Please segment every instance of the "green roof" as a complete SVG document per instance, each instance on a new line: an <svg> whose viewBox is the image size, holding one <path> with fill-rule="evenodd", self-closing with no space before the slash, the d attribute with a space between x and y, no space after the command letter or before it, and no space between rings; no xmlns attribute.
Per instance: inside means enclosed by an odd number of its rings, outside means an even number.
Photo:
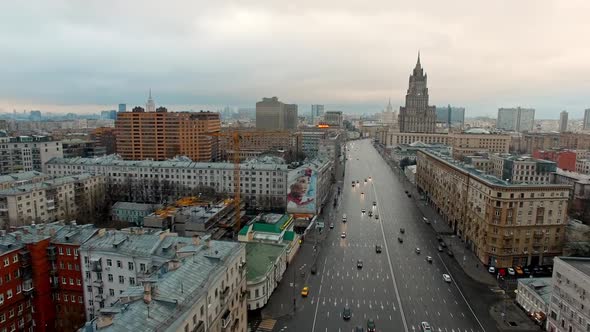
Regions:
<svg viewBox="0 0 590 332"><path fill-rule="evenodd" d="M295 233L292 231L288 231L284 233L283 240L288 241L293 241L293 240L295 237Z"/></svg>
<svg viewBox="0 0 590 332"><path fill-rule="evenodd" d="M257 232L276 233L280 233L284 230L283 227L286 224L291 220L291 216L287 214L284 214L276 223L272 224L274 223L257 222L253 224L253 231Z"/></svg>
<svg viewBox="0 0 590 332"><path fill-rule="evenodd" d="M276 261L278 257L286 252L286 246L282 244L271 244L252 242L248 242L246 245L247 278L248 281L252 281L264 276L269 269Z"/></svg>
<svg viewBox="0 0 590 332"><path fill-rule="evenodd" d="M245 226L240 230L239 235L243 235L243 236L247 235L250 228L250 225L247 225Z"/></svg>

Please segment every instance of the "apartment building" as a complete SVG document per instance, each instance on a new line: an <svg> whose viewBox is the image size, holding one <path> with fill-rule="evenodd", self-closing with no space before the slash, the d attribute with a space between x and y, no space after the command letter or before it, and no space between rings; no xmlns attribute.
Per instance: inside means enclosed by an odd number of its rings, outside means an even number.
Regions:
<svg viewBox="0 0 590 332"><path fill-rule="evenodd" d="M540 159L548 160L556 162L558 168L567 171L575 171L575 167L577 156L577 151L573 150L559 150L555 149L553 150L535 150L532 155L533 158Z"/></svg>
<svg viewBox="0 0 590 332"><path fill-rule="evenodd" d="M477 256L483 264L498 267L508 267L518 265L533 265L550 264L553 257L561 255L567 221L567 205L571 186L562 184L517 184L501 180L454 160L448 155L427 150L419 150L417 154L417 171L416 176L417 186L428 202L434 206L443 219Z"/></svg>
<svg viewBox="0 0 590 332"><path fill-rule="evenodd" d="M343 121L343 116L341 111L328 111L324 113L324 118L322 122L323 123L328 125L331 127L335 127L339 128L342 127Z"/></svg>
<svg viewBox="0 0 590 332"><path fill-rule="evenodd" d="M106 147L100 145L96 142L92 140L86 140L73 138L71 139L65 139L61 141L63 150L63 157L66 158L85 157L92 158L101 156L106 155Z"/></svg>
<svg viewBox="0 0 590 332"><path fill-rule="evenodd" d="M117 152L125 160L164 160L179 156L186 156L195 161L210 161L217 159L216 139L210 135L219 132L221 124L219 114L210 112L168 112L165 108L161 107L154 112L146 112L142 107L135 107L132 112L117 113L117 119L115 123Z"/></svg>
<svg viewBox="0 0 590 332"><path fill-rule="evenodd" d="M27 184L42 182L50 178L47 174L36 171L29 171L25 172L13 173L5 175L0 175L0 190L8 189L16 187Z"/></svg>
<svg viewBox="0 0 590 332"><path fill-rule="evenodd" d="M553 332L558 332L587 331L590 327L590 300L588 296L590 293L590 258L574 257L559 257L554 260L554 267L552 281L553 289L550 302L546 330Z"/></svg>
<svg viewBox="0 0 590 332"><path fill-rule="evenodd" d="M137 184L152 197L164 191L166 200L171 201L185 196L189 196L200 188L206 187L214 189L218 193L234 193L234 163L204 163L185 161L125 161L113 155L100 158L75 158L71 159L55 158L47 164L48 174L56 176L74 175L81 173L88 173L106 176L109 182L124 186ZM254 207L286 207L286 201L288 167L272 158L261 159L240 164L240 182L242 198L247 205Z"/></svg>
<svg viewBox="0 0 590 332"><path fill-rule="evenodd" d="M590 174L590 159L578 159L580 160L576 160L575 166L576 166L575 170L577 173L586 174Z"/></svg>
<svg viewBox="0 0 590 332"><path fill-rule="evenodd" d="M41 136L29 136L9 137L5 131L0 131L0 175L26 171L44 171L44 166L47 161L54 157L63 157L63 152L61 142L57 141L52 141L51 137Z"/></svg>
<svg viewBox="0 0 590 332"><path fill-rule="evenodd" d="M524 133L521 137L518 145L520 153L532 154L536 150L566 149L581 150L586 150L590 149L590 133L580 133L566 132L562 133L550 132L546 133Z"/></svg>
<svg viewBox="0 0 590 332"><path fill-rule="evenodd" d="M112 127L99 127L92 131L90 136L92 140L96 142L97 146L103 147L105 150L105 154L109 155L116 153L117 149L116 148L116 129Z"/></svg>
<svg viewBox="0 0 590 332"><path fill-rule="evenodd" d="M288 245L283 243L272 243L246 242L247 281L248 302L247 306L248 310L256 310L264 307L270 298L275 289L279 284L282 279L287 266L287 253Z"/></svg>
<svg viewBox="0 0 590 332"><path fill-rule="evenodd" d="M298 107L296 104L285 104L279 101L277 97L273 97L271 98L264 98L260 101L256 103L256 128L266 130L293 130L297 129L298 119L297 121Z"/></svg>
<svg viewBox="0 0 590 332"><path fill-rule="evenodd" d="M590 175L587 175L574 172L565 171L558 168L553 175L553 179L554 183L566 184L571 186L569 212L571 217L581 220L586 224L590 224Z"/></svg>
<svg viewBox="0 0 590 332"><path fill-rule="evenodd" d="M84 267L89 274L88 279L92 280L93 293L87 292L89 318L93 320L85 326L85 331L118 331L122 330L147 331L210 331L214 332L229 331L247 332L246 287L246 253L244 244L211 240L207 238L181 238L169 233L152 234L122 234L113 231L99 234L95 241L90 241L82 252L85 262Z"/></svg>
<svg viewBox="0 0 590 332"><path fill-rule="evenodd" d="M240 137L240 161L244 161L251 158L254 158L266 152L277 152L289 154L296 156L302 152L302 141L300 132L287 131L279 132L274 132L266 134L262 133L258 136L255 129L248 130L243 129L238 132L245 134ZM219 139L220 160L224 160L233 161L236 152L233 145L232 138L228 136L221 136ZM248 133L253 133L253 135L248 135ZM226 133L226 130L221 131Z"/></svg>
<svg viewBox="0 0 590 332"><path fill-rule="evenodd" d="M516 156L504 154L494 154L489 156L492 165L492 175L499 179L505 180L514 183L520 183L524 184L528 183L535 184L547 184L552 182L552 175L557 169L556 163L551 161L543 160L520 156Z"/></svg>
<svg viewBox="0 0 590 332"><path fill-rule="evenodd" d="M105 180L103 175L78 174L73 176L63 176L35 183L27 184L8 189L0 190L0 220L3 228L23 226L35 223L44 223L59 220L71 220L80 213L84 212L95 211L104 199L105 187Z"/></svg>
<svg viewBox="0 0 590 332"><path fill-rule="evenodd" d="M518 280L516 301L537 324L543 324L547 318L550 300L552 292L552 278L520 278Z"/></svg>
<svg viewBox="0 0 590 332"><path fill-rule="evenodd" d="M0 262L2 265L2 282L0 285L0 331L33 331L32 302L31 296L32 290L32 284L26 283L26 291L23 291L24 284L20 274L25 271L30 261L23 262L19 259L21 256L20 251L24 248L24 244L12 236L7 236L4 232L0 237ZM22 275L23 278L27 277Z"/></svg>
<svg viewBox="0 0 590 332"><path fill-rule="evenodd" d="M530 109L518 107L516 108L500 108L498 112L496 128L511 131L524 132L533 130L535 113L535 109Z"/></svg>

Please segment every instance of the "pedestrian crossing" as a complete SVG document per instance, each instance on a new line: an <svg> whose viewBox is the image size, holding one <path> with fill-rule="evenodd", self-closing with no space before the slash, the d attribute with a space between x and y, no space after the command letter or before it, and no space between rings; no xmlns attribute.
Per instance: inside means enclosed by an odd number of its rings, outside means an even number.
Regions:
<svg viewBox="0 0 590 332"><path fill-rule="evenodd" d="M273 319L265 319L261 321L256 330L256 332L272 332L275 326L277 321Z"/></svg>

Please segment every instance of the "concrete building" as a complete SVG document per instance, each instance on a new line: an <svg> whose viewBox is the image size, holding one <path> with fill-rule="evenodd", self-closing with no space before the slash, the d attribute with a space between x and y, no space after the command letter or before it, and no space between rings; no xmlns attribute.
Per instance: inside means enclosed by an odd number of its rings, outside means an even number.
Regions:
<svg viewBox="0 0 590 332"><path fill-rule="evenodd" d="M43 172L45 164L48 160L54 157L63 157L63 152L61 142L57 141L53 141L50 137L42 136L29 136L9 137L4 131L0 131L0 175L14 173L24 171L36 171Z"/></svg>
<svg viewBox="0 0 590 332"><path fill-rule="evenodd" d="M451 107L451 104L446 107L436 107L436 122L442 125L447 128L463 128L465 121L465 107Z"/></svg>
<svg viewBox="0 0 590 332"><path fill-rule="evenodd" d="M66 139L61 141L63 152L63 158L73 158L78 157L91 158L98 157L106 155L106 147L103 146L92 140L72 139Z"/></svg>
<svg viewBox="0 0 590 332"><path fill-rule="evenodd" d="M537 324L544 325L548 314L549 305L553 288L551 278L522 278L518 280L516 301Z"/></svg>
<svg viewBox="0 0 590 332"><path fill-rule="evenodd" d="M580 159L576 160L576 167L575 171L578 173L585 174L590 174L590 159Z"/></svg>
<svg viewBox="0 0 590 332"><path fill-rule="evenodd" d="M257 157L265 153L287 155L292 156L296 156L302 153L302 143L301 132L291 131L276 132L266 135L256 135L248 136L248 132L256 132L256 129L242 129L238 131L245 134L240 139L240 160L243 161ZM218 142L220 153L220 160L224 160L233 161L234 153L232 138L228 136L220 136ZM222 132L227 132L227 130L222 130Z"/></svg>
<svg viewBox="0 0 590 332"><path fill-rule="evenodd" d="M396 124L398 119L398 114L397 112L393 110L393 107L391 103L391 99L389 99L388 103L385 109L381 114L381 120L380 118L381 123L382 123L388 126L392 126Z"/></svg>
<svg viewBox="0 0 590 332"><path fill-rule="evenodd" d="M264 98L260 101L256 103L256 129L273 130L293 130L297 129L297 105L293 104L285 104L279 101L277 97L270 98Z"/></svg>
<svg viewBox="0 0 590 332"><path fill-rule="evenodd" d="M101 111L101 115L100 118L104 120L115 120L116 118L117 111L115 110L103 110L105 111Z"/></svg>
<svg viewBox="0 0 590 332"><path fill-rule="evenodd" d="M322 123L327 125L331 127L341 128L343 124L343 116L341 111L327 111L324 116L324 119Z"/></svg>
<svg viewBox="0 0 590 332"><path fill-rule="evenodd" d="M321 155L294 169L289 170L287 198L287 213L316 215L320 214L329 196L334 175L334 159Z"/></svg>
<svg viewBox="0 0 590 332"><path fill-rule="evenodd" d="M516 108L500 108L498 111L498 116L496 126L496 128L508 131L525 132L532 131L534 126L535 110L518 107Z"/></svg>
<svg viewBox="0 0 590 332"><path fill-rule="evenodd" d="M312 125L316 125L321 122L323 121L324 113L324 105L315 104L311 104L311 123Z"/></svg>
<svg viewBox="0 0 590 332"><path fill-rule="evenodd" d="M100 174L106 176L108 181L125 189L141 188L150 201L157 201L152 197L163 197L165 201L173 201L181 197L197 195L202 188L210 188L219 193L233 194L234 190L234 163L204 163L185 161L134 161L122 160L113 155L100 158L75 158L71 159L55 158L47 164L48 174L56 176L72 175L82 173ZM286 206L288 166L275 158L266 158L258 160L254 160L241 164L240 170L242 200L250 207L268 208L273 207L278 208Z"/></svg>
<svg viewBox="0 0 590 332"><path fill-rule="evenodd" d="M290 263L299 249L300 245L299 240L301 237L294 231L296 220L293 215L287 214L280 214L269 213L258 215L244 226L243 226L238 235L238 241L248 243L255 242L269 244L281 244L287 247L286 252L287 262Z"/></svg>
<svg viewBox="0 0 590 332"><path fill-rule="evenodd" d="M121 103L119 104L118 105L118 111L119 113L126 112L126 104L122 103Z"/></svg>
<svg viewBox="0 0 590 332"><path fill-rule="evenodd" d="M18 187L23 185L35 183L42 182L50 178L47 174L35 171L30 171L26 172L14 173L0 176L0 190L3 190Z"/></svg>
<svg viewBox="0 0 590 332"><path fill-rule="evenodd" d="M3 229L27 225L51 222L58 220L72 220L81 213L90 213L100 207L105 195L105 178L101 175L80 174L72 176L63 176L41 182L27 184L9 189L0 190L0 222Z"/></svg>
<svg viewBox="0 0 590 332"><path fill-rule="evenodd" d="M585 224L590 225L590 175L586 175L574 172L566 171L558 168L553 175L553 182L559 184L563 184L571 186L569 209L569 213L571 217L578 219L584 222Z"/></svg>
<svg viewBox="0 0 590 332"><path fill-rule="evenodd" d="M90 273L93 291L86 294L87 305L93 299L88 311L91 320L83 331L168 331L172 332L201 331L221 332L226 331L247 332L246 285L246 250L244 244L206 239L177 237L164 233L159 235L143 234L123 234L116 231L97 235L89 242L98 244L98 250L91 253L85 245L81 251L86 272ZM99 309L96 302L105 304L105 308ZM100 274L108 276L98 283ZM115 282L107 281L112 277ZM98 292L102 287L103 293Z"/></svg>
<svg viewBox="0 0 590 332"><path fill-rule="evenodd" d="M246 242L246 249L247 275L247 282L248 302L247 306L248 310L256 310L265 306L277 286L282 279L287 266L287 250L288 246L284 244L271 244L255 242Z"/></svg>
<svg viewBox="0 0 590 332"><path fill-rule="evenodd" d="M131 160L164 160L179 156L185 156L195 161L210 161L216 159L218 151L215 143L217 139L208 135L219 132L221 124L219 114L210 112L168 112L165 108L161 107L152 112L146 111L139 107L135 107L132 112L118 113L115 124L117 153L124 159Z"/></svg>
<svg viewBox="0 0 590 332"><path fill-rule="evenodd" d="M583 124L583 130L590 130L590 107L589 109L585 109L584 113Z"/></svg>
<svg viewBox="0 0 590 332"><path fill-rule="evenodd" d="M560 113L559 124L559 132L566 132L568 127L568 113L567 111L563 111Z"/></svg>
<svg viewBox="0 0 590 332"><path fill-rule="evenodd" d="M483 264L498 267L521 266L550 264L554 256L561 255L567 221L567 204L571 187L563 184L515 184L498 179L454 160L448 155L426 150L417 151L417 169L416 180L418 189L428 202L434 206L443 219L476 255Z"/></svg>
<svg viewBox="0 0 590 332"><path fill-rule="evenodd" d="M93 130L90 136L91 140L94 141L96 146L104 148L104 154L108 155L116 153L117 150L116 145L116 129L112 127L100 127Z"/></svg>
<svg viewBox="0 0 590 332"><path fill-rule="evenodd" d="M554 260L552 283L553 287L549 308L549 312L547 322L547 331L559 332L586 331L590 325L590 302L588 295L590 292L590 258L563 257L559 257Z"/></svg>
<svg viewBox="0 0 590 332"><path fill-rule="evenodd" d="M516 184L548 184L552 182L552 175L557 169L556 163L551 161L535 159L528 157L517 156L502 154L493 154L489 156L493 166L493 169L491 174L497 178Z"/></svg>
<svg viewBox="0 0 590 332"><path fill-rule="evenodd" d="M556 163L558 168L567 171L575 171L575 167L577 156L576 150L553 149L555 150L535 150L532 155L533 158L540 159L548 160L552 161Z"/></svg>
<svg viewBox="0 0 590 332"><path fill-rule="evenodd" d="M121 202L119 201L114 204L111 209L112 219L116 221L127 222L133 225L130 226L143 226L144 218L163 206L159 204L138 203L132 202Z"/></svg>
<svg viewBox="0 0 590 332"><path fill-rule="evenodd" d="M418 55L418 59L412 74L409 79L409 86L406 97L405 106L400 107L399 118L398 120L400 132L425 133L434 133L436 126L436 115L435 106L428 106L429 96L427 85L427 75L424 73L420 63L420 55Z"/></svg>

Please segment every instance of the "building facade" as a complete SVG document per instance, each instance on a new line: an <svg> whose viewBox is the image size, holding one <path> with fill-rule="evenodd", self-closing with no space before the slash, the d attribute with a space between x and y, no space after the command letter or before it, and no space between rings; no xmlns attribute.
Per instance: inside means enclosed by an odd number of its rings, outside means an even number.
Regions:
<svg viewBox="0 0 590 332"><path fill-rule="evenodd" d="M266 130L293 130L297 129L298 120L297 117L298 109L296 104L285 104L279 101L277 97L273 97L271 98L264 98L260 101L256 103L256 128Z"/></svg>
<svg viewBox="0 0 590 332"><path fill-rule="evenodd" d="M27 225L51 222L58 220L70 220L82 213L92 213L100 207L105 195L105 178L101 175L79 174L72 176L64 176L36 183L28 184L0 191L0 220L3 229Z"/></svg>
<svg viewBox="0 0 590 332"><path fill-rule="evenodd" d="M552 175L557 169L556 163L551 161L501 154L495 154L488 156L492 164L492 175L499 179L505 180L515 184L548 184L552 182Z"/></svg>
<svg viewBox="0 0 590 332"><path fill-rule="evenodd" d="M516 301L538 325L542 325L545 323L548 313L549 306L552 290L552 278L522 278L518 280Z"/></svg>
<svg viewBox="0 0 590 332"><path fill-rule="evenodd" d="M576 165L577 154L575 150L536 150L532 153L533 158L540 159L548 160L552 161L556 163L558 168L567 171L575 171Z"/></svg>
<svg viewBox="0 0 590 332"><path fill-rule="evenodd" d="M42 136L29 136L9 137L6 132L0 131L0 175L26 171L36 171L43 172L45 163L50 159L54 157L63 157L63 152L61 142L57 141L53 141L50 137Z"/></svg>
<svg viewBox="0 0 590 332"><path fill-rule="evenodd" d="M518 107L516 108L500 108L498 111L498 116L496 126L496 128L508 131L525 132L532 131L534 126L535 110Z"/></svg>
<svg viewBox="0 0 590 332"><path fill-rule="evenodd" d="M104 154L108 155L116 153L117 149L116 148L116 129L112 127L100 127L93 130L90 136L93 141L95 142L96 146L104 148Z"/></svg>
<svg viewBox="0 0 590 332"><path fill-rule="evenodd" d="M583 124L583 130L590 130L590 107L589 109L585 109L584 113Z"/></svg>
<svg viewBox="0 0 590 332"><path fill-rule="evenodd" d="M578 159L580 160L576 160L576 166L575 170L577 173L586 174L590 174L590 159Z"/></svg>
<svg viewBox="0 0 590 332"><path fill-rule="evenodd" d="M154 201L153 197L160 195L167 201L172 201L184 196L188 196L192 193L196 195L201 188L211 188L217 193L225 193L230 194L234 192L234 163L204 163L184 161L130 161L122 160L113 156L99 158L75 158L71 159L57 158L50 161L47 166L48 174L56 176L73 175L81 173L88 173L106 176L107 180L122 187L139 188L144 191L150 202ZM280 208L286 206L288 166L270 157L269 159L251 161L240 165L240 183L242 199L248 206L266 208L275 207Z"/></svg>
<svg viewBox="0 0 590 332"><path fill-rule="evenodd" d="M436 107L436 122L443 125L448 128L456 127L461 128L464 126L465 120L465 107L451 107L451 104L446 107Z"/></svg>
<svg viewBox="0 0 590 332"><path fill-rule="evenodd" d="M42 182L50 178L47 174L36 171L29 171L27 172L22 172L5 175L0 176L0 190L8 189L18 187L23 185L35 183Z"/></svg>
<svg viewBox="0 0 590 332"><path fill-rule="evenodd" d="M560 114L559 123L559 132L566 132L568 127L568 112L564 111L563 110Z"/></svg>
<svg viewBox="0 0 590 332"><path fill-rule="evenodd" d="M282 279L287 266L287 245L283 244L277 244L253 242L246 242L246 249L247 275L247 282L248 302L247 306L248 310L256 310L264 307L270 298L273 292Z"/></svg>
<svg viewBox="0 0 590 332"><path fill-rule="evenodd" d="M283 155L298 156L302 151L302 145L301 132L291 131L274 132L267 135L247 135L248 132L255 132L255 130L249 130L243 129L238 131L246 134L240 137L240 162L245 160L257 157L264 153L279 153ZM220 160L224 160L233 161L236 152L233 147L232 137L228 136L220 136L219 140ZM226 132L224 129L222 132Z"/></svg>
<svg viewBox="0 0 590 332"><path fill-rule="evenodd" d="M107 154L106 151L106 147L103 146L92 140L72 139L66 139L61 141L63 152L63 158L70 158L81 157L90 158L99 157Z"/></svg>
<svg viewBox="0 0 590 332"><path fill-rule="evenodd" d="M510 183L482 173L453 160L450 156L421 149L417 154L417 167L416 180L419 190L429 203L434 206L443 219L476 255L483 264L498 267L502 267L550 264L553 257L561 255L567 221L567 203L571 187L563 184L522 185Z"/></svg>
<svg viewBox="0 0 590 332"><path fill-rule="evenodd" d="M210 112L168 112L163 106L153 112L145 111L139 107L135 107L132 112L117 113L117 119L115 123L117 152L123 159L132 160L164 160L180 156L186 156L195 161L211 161L217 158L217 149L215 145L216 139L210 135L219 132L221 124L219 114Z"/></svg>
<svg viewBox="0 0 590 332"><path fill-rule="evenodd" d="M435 106L428 106L429 98L427 83L427 77L422 68L420 62L420 55L418 55L418 59L412 74L409 79L409 87L407 91L405 102L405 106L400 107L398 123L401 132L424 133L434 133L436 126L436 115Z"/></svg>
<svg viewBox="0 0 590 332"><path fill-rule="evenodd" d="M315 104L311 104L311 123L312 125L316 125L323 120L324 114L324 105Z"/></svg>
<svg viewBox="0 0 590 332"><path fill-rule="evenodd" d="M343 116L341 111L327 111L324 116L324 119L322 123L323 123L331 127L335 127L338 128L342 127L343 121Z"/></svg>
<svg viewBox="0 0 590 332"><path fill-rule="evenodd" d="M549 309L547 324L547 331L556 332L586 331L590 325L590 300L587 295L590 293L590 258L564 257L555 258L552 281L553 289Z"/></svg>

